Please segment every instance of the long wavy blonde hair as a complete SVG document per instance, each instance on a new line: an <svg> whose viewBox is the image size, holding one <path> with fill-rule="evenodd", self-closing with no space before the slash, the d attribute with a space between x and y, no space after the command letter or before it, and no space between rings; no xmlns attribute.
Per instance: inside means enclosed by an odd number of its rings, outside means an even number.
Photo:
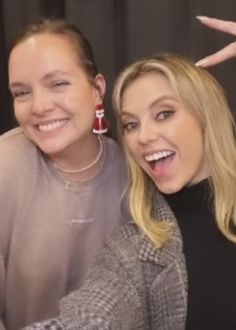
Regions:
<svg viewBox="0 0 236 330"><path fill-rule="evenodd" d="M217 224L222 233L231 241L236 242L236 235L234 230L236 225L236 156L235 127L233 117L229 108L222 88L219 84L206 70L196 66L190 61L179 56L170 54L161 54L150 58L141 60L124 69L118 77L115 86L113 94L113 103L117 115L118 129L120 136L126 155L129 167L131 185L130 198L130 205L132 216L138 225L158 247L162 246L170 236L170 227L168 223L155 221L152 217L152 207L151 202L153 187L153 182L132 158L129 153L122 138L122 131L120 117L122 110L122 100L124 92L132 83L141 76L151 73L162 73L168 80L181 103L187 108L198 121L202 129L204 145L204 154L207 164L209 172L209 180L212 191L214 212Z"/></svg>

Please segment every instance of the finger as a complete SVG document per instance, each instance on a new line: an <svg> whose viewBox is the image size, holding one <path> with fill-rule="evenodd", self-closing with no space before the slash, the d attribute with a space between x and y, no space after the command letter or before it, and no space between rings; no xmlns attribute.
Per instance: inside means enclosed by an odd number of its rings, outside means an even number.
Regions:
<svg viewBox="0 0 236 330"><path fill-rule="evenodd" d="M200 20L203 24L211 28L224 32L231 34L236 35L236 22L231 21L227 21L214 18L212 18L204 16L197 16L196 18Z"/></svg>
<svg viewBox="0 0 236 330"><path fill-rule="evenodd" d="M229 59L233 57L236 57L236 42L230 44L221 50L213 54L202 59L195 63L196 66L207 67L209 67L220 63Z"/></svg>

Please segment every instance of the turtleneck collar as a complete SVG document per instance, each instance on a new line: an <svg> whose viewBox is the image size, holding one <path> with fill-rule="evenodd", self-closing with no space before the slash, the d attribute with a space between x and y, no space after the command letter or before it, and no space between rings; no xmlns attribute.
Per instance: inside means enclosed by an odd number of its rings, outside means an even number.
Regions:
<svg viewBox="0 0 236 330"><path fill-rule="evenodd" d="M208 179L205 179L194 185L184 187L184 188L177 192L173 194L163 194L164 197L175 214L175 212L177 212L183 208L185 208L185 210L190 209L193 211L194 209L198 209L199 205L207 205L209 206L212 194L210 184Z"/></svg>

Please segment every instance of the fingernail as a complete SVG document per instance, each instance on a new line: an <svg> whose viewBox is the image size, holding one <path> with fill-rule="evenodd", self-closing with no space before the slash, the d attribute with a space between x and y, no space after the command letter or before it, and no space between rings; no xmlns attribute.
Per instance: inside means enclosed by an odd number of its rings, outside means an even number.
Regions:
<svg viewBox="0 0 236 330"><path fill-rule="evenodd" d="M203 21L207 19L207 16L196 16L197 19L201 21Z"/></svg>
<svg viewBox="0 0 236 330"><path fill-rule="evenodd" d="M195 63L195 66L205 66L203 65L207 64L208 60L206 59L202 59L204 60L201 60Z"/></svg>

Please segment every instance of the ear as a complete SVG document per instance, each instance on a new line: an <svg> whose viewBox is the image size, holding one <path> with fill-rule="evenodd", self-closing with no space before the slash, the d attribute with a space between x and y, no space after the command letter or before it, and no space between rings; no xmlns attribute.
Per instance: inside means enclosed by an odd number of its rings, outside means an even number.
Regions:
<svg viewBox="0 0 236 330"><path fill-rule="evenodd" d="M98 102L101 102L103 100L106 89L106 82L104 76L102 74L98 74L95 78L94 80L94 84L97 91Z"/></svg>

